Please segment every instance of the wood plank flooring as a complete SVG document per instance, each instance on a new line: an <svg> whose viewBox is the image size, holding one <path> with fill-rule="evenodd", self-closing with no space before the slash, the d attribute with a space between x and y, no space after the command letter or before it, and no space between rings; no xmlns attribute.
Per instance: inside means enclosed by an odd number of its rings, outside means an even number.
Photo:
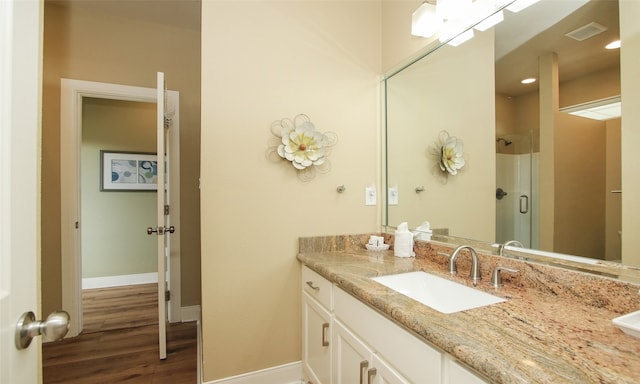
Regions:
<svg viewBox="0 0 640 384"><path fill-rule="evenodd" d="M83 311L83 333L87 333L151 325L156 325L158 321L157 314L157 284L143 284L130 286L84 290L82 291Z"/></svg>
<svg viewBox="0 0 640 384"><path fill-rule="evenodd" d="M196 323L167 324L167 360L158 360L158 336L156 300L156 284L149 286L134 286L102 290L93 290L83 293L83 299L85 323L83 333L77 337L43 345L43 384L90 384L115 383L138 384L191 384L198 383L197 374L197 328Z"/></svg>

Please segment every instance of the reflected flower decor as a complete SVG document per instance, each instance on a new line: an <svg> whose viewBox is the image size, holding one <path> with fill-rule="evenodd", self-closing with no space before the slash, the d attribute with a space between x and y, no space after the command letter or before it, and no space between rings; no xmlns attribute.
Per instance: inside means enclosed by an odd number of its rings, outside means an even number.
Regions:
<svg viewBox="0 0 640 384"><path fill-rule="evenodd" d="M266 153L269 159L281 161L283 159L289 161L296 170L299 178L303 181L308 181L314 178L316 172L325 173L329 172L331 166L328 157L332 148L337 141L337 134L330 132L326 133L322 133L316 130L314 125L307 116L303 114L299 114L292 120L287 118L276 121L271 125L271 132L277 139L277 147L275 141Z"/></svg>
<svg viewBox="0 0 640 384"><path fill-rule="evenodd" d="M451 135L445 131L441 131L435 146L430 148L431 153L437 161L433 168L433 174L439 177L442 183L446 183L449 175L453 176L457 175L459 170L465 165L465 161L463 157L463 141Z"/></svg>

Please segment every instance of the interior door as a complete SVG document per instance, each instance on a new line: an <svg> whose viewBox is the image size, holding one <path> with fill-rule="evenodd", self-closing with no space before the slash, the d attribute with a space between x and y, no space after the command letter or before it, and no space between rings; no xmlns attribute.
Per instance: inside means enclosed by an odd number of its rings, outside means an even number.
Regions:
<svg viewBox="0 0 640 384"><path fill-rule="evenodd" d="M158 307L159 341L159 353L160 359L166 359L166 326L167 314L166 307L167 275L166 277L168 251L169 247L168 240L168 235L174 231L169 225L168 220L168 216L165 212L169 184L165 181L168 176L167 171L166 141L167 137L165 127L169 126L165 124L166 112L166 90L165 86L164 73L158 71L157 76L157 177L157 225L156 229L157 239L158 281Z"/></svg>
<svg viewBox="0 0 640 384"><path fill-rule="evenodd" d="M39 301L40 252L39 219L40 214L39 193L40 165L39 161L41 73L42 3L35 1L0 1L0 383L34 384L41 381L40 339L36 339L28 348L18 350L15 344L15 329L19 316L28 311L40 312Z"/></svg>

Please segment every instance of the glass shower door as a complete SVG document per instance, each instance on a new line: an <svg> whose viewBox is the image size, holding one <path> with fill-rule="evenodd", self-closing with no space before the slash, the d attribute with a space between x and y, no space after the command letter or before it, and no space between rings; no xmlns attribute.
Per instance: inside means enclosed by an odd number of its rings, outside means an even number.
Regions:
<svg viewBox="0 0 640 384"><path fill-rule="evenodd" d="M511 134L496 137L496 242L501 243L511 240L516 240L522 243L527 248L535 247L537 235L532 224L536 216L534 210L535 206L533 193L535 182L534 178L535 158L532 152L532 139L531 134Z"/></svg>

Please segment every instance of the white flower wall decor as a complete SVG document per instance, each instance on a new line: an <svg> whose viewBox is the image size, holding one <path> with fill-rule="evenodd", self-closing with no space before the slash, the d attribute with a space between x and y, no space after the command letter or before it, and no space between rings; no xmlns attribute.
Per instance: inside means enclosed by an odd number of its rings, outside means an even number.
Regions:
<svg viewBox="0 0 640 384"><path fill-rule="evenodd" d="M431 146L431 153L437 161L433 168L433 174L439 177L442 183L446 183L449 175L453 176L457 175L459 170L464 167L465 163L463 156L463 141L451 135L446 131L442 131L439 133L438 140L433 148Z"/></svg>
<svg viewBox="0 0 640 384"><path fill-rule="evenodd" d="M331 132L323 133L316 130L314 125L306 115L300 113L292 120L287 118L276 121L271 125L271 131L278 141L268 148L267 157L273 160L285 160L290 162L297 171L298 177L304 181L309 181L315 177L316 172L324 173L329 172L331 165L328 157L337 141L337 135Z"/></svg>

